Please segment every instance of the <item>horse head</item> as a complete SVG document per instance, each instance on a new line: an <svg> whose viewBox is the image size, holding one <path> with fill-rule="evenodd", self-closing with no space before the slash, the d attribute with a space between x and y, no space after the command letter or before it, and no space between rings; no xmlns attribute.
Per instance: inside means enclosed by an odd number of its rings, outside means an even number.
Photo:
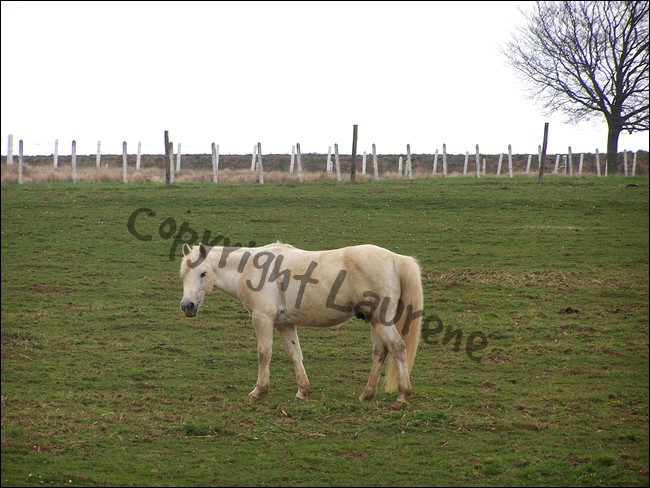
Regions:
<svg viewBox="0 0 650 488"><path fill-rule="evenodd" d="M183 284L183 298L181 302L180 307L186 317L192 317L196 316L199 307L205 298L213 289L215 280L215 274L207 258L211 248L202 243L192 248L187 244L183 245L183 257L181 265L180 274Z"/></svg>

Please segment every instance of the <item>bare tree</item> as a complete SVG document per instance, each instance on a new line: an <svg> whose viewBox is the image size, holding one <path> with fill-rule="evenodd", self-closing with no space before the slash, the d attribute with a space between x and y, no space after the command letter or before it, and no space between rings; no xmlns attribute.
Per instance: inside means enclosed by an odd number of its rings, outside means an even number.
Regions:
<svg viewBox="0 0 650 488"><path fill-rule="evenodd" d="M529 13L520 10L526 21L500 50L507 63L515 69L529 91L530 98L540 103L548 115L554 112L562 112L570 123L576 123L604 115L608 125L607 148L608 174L617 173L618 138L623 129L630 133L650 130L649 106L649 1L537 1Z"/></svg>

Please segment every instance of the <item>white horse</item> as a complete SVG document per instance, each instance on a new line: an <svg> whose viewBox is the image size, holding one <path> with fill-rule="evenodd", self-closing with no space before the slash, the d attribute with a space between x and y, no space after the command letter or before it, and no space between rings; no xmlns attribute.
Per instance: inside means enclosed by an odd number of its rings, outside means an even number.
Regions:
<svg viewBox="0 0 650 488"><path fill-rule="evenodd" d="M183 297L180 307L187 317L195 316L204 299L215 287L240 301L250 313L256 334L259 365L257 383L247 397L249 401L261 400L269 391L269 366L272 352L273 330L277 330L295 369L298 387L296 399L309 399L310 384L302 362L303 358L296 330L297 326L324 327L340 324L355 316L370 323L372 335L372 370L360 400L374 399L381 367L391 352L385 383L386 392L399 391L393 408L401 407L411 393L410 372L413 366L421 332L423 299L420 266L414 258L398 254L374 245L361 245L322 251L305 251L283 243L277 243L255 248L196 245L192 248L185 243L180 271L183 284Z"/></svg>

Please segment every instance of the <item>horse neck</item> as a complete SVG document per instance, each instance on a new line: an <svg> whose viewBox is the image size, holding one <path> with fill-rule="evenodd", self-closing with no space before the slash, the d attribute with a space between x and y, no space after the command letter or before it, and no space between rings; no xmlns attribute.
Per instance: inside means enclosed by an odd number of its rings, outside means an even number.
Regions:
<svg viewBox="0 0 650 488"><path fill-rule="evenodd" d="M209 258L210 264L216 275L215 286L222 291L236 298L240 282L242 278L242 274L239 268L243 256L245 252L253 253L255 248L235 248L231 247L215 246L209 254Z"/></svg>

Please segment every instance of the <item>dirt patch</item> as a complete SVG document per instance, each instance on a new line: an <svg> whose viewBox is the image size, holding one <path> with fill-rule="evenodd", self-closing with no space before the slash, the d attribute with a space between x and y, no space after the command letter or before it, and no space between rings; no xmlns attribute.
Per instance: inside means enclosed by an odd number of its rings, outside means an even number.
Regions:
<svg viewBox="0 0 650 488"><path fill-rule="evenodd" d="M59 293L63 294L66 293L70 293L74 290L72 287L64 286L53 286L41 284L36 284L38 285L33 285L29 287L30 290L41 293Z"/></svg>

